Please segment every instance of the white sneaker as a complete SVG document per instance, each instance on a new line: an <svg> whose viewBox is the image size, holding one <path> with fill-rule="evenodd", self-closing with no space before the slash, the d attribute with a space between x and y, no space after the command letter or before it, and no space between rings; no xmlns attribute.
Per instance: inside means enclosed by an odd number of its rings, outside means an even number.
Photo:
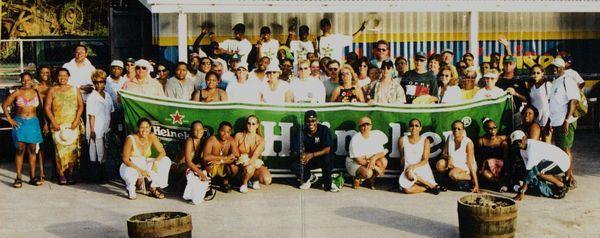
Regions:
<svg viewBox="0 0 600 238"><path fill-rule="evenodd" d="M311 176L308 181L311 183L314 183L318 181L318 176L317 176L313 174L311 174Z"/></svg>
<svg viewBox="0 0 600 238"><path fill-rule="evenodd" d="M247 193L248 191L248 186L246 185L242 185L239 190L241 193Z"/></svg>
<svg viewBox="0 0 600 238"><path fill-rule="evenodd" d="M312 184L310 181L306 181L308 182L303 183L298 187L303 190L310 189L310 188Z"/></svg>
<svg viewBox="0 0 600 238"><path fill-rule="evenodd" d="M251 186L254 190L258 190L262 187L260 187L260 183L257 179L257 181L254 181Z"/></svg>
<svg viewBox="0 0 600 238"><path fill-rule="evenodd" d="M340 192L340 190L336 185L332 183L331 185L330 192L337 193L335 192Z"/></svg>

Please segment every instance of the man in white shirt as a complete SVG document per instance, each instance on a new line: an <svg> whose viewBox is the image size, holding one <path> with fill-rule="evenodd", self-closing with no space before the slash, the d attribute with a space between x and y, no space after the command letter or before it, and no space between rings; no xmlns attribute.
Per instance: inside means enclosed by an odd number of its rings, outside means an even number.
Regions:
<svg viewBox="0 0 600 238"><path fill-rule="evenodd" d="M288 38L286 43L289 47L294 56L294 65L298 66L298 61L307 59L308 53L314 53L314 47L313 42L308 40L309 31L309 27L305 25L301 25L299 29L298 36L299 34L299 40L291 40L295 34L294 30L289 32Z"/></svg>
<svg viewBox="0 0 600 238"><path fill-rule="evenodd" d="M310 76L310 62L307 60L300 60L298 64L298 77L292 80L290 84L291 92L292 92L293 102L300 103L326 103L325 96L325 87L322 82L318 79Z"/></svg>
<svg viewBox="0 0 600 238"><path fill-rule="evenodd" d="M346 158L346 168L349 174L354 177L353 186L357 189L360 185L360 179L367 179L368 182L371 189L375 189L374 184L376 176L383 174L388 162L385 156L388 151L383 147L388 141L387 136L382 132L378 130L372 130L372 120L368 117L361 117L358 121L359 132L352 136L349 147L349 157Z"/></svg>
<svg viewBox="0 0 600 238"><path fill-rule="evenodd" d="M570 56L564 56L563 59L565 62L565 67L564 74L568 76L574 80L580 89L583 89L584 85L585 87L585 82L578 72L573 69L572 70L573 62L572 57Z"/></svg>
<svg viewBox="0 0 600 238"><path fill-rule="evenodd" d="M249 54L252 49L252 45L245 37L245 25L241 23L237 23L233 28L234 34L234 39L229 39L224 41L219 44L220 51L233 57L240 58L240 61L247 63L247 59Z"/></svg>
<svg viewBox="0 0 600 238"><path fill-rule="evenodd" d="M515 144L519 147L521 156L525 165L528 175L524 185L521 188L514 200L522 200L531 182L537 179L543 182L547 181L557 186L552 195L556 198L563 198L566 194L568 189L561 176L559 176L567 171L571 165L569 157L566 153L556 146L540 141L532 139L528 139L523 131L517 130L510 134L511 143ZM536 169L537 173L531 170Z"/></svg>
<svg viewBox="0 0 600 238"><path fill-rule="evenodd" d="M125 83L127 79L122 75L124 66L124 63L120 60L112 60L110 67L110 75L106 77L106 88L105 90L110 96L113 100L113 105L116 109L120 109L121 107L117 100L117 92L122 88Z"/></svg>
<svg viewBox="0 0 600 238"><path fill-rule="evenodd" d="M187 77L188 73L188 69L185 62L178 62L176 66L174 76L170 78L165 86L165 94L167 97L185 100L190 100L193 92L194 92L194 82L191 78Z"/></svg>
<svg viewBox="0 0 600 238"><path fill-rule="evenodd" d="M257 60L263 57L269 57L270 61L275 64L279 65L279 62L277 58L277 55L279 47L279 41L271 38L271 29L267 26L263 26L260 30L260 38L256 45L257 49Z"/></svg>
<svg viewBox="0 0 600 238"><path fill-rule="evenodd" d="M70 75L68 82L69 85L74 86L84 91L88 94L93 91L93 87L91 77L92 74L96 69L92 64L87 58L87 47L81 44L75 46L74 51L74 58L70 61L61 66L69 71Z"/></svg>
<svg viewBox="0 0 600 238"><path fill-rule="evenodd" d="M242 62L237 65L236 72L237 80L229 83L226 89L228 100L233 102L256 103L260 103L259 81L253 80L248 80L249 76L248 69L248 64Z"/></svg>
<svg viewBox="0 0 600 238"><path fill-rule="evenodd" d="M228 69L230 69L224 71L221 77L221 83L224 87L222 88L227 88L228 84L237 80L236 75L236 73L237 67L240 62L240 60L236 58L233 58L229 59L229 61Z"/></svg>
<svg viewBox="0 0 600 238"><path fill-rule="evenodd" d="M339 34L333 34L330 20L327 18L323 18L320 22L320 28L324 34L319 37L317 41L319 52L320 57L329 57L340 62L344 61L343 60L344 52L344 48L351 45L354 37L364 30L365 26L365 22L361 25L360 29L351 36Z"/></svg>
<svg viewBox="0 0 600 238"><path fill-rule="evenodd" d="M575 132L577 125L577 118L573 117L573 113L580 98L579 89L575 81L564 73L565 62L560 58L555 58L551 64L554 75L560 76L552 82L552 86L550 90L549 100L550 116L550 124L553 128L553 137L556 145L566 152L572 162L573 159L571 151L571 147L573 146ZM574 186L574 181L572 167L567 172L567 177L569 182L568 186Z"/></svg>

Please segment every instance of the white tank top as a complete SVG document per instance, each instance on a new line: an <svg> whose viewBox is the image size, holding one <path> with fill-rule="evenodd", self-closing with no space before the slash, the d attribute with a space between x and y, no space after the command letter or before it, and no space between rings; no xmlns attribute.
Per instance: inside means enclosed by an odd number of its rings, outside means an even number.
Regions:
<svg viewBox="0 0 600 238"><path fill-rule="evenodd" d="M472 141L466 136L464 136L458 149L455 149L455 142L454 137L453 135L449 135L448 140L449 140L448 149L448 153L451 158L452 158L455 167L458 167L463 169L468 170L467 161L467 151L466 153L467 144Z"/></svg>
<svg viewBox="0 0 600 238"><path fill-rule="evenodd" d="M530 90L530 94L531 104L539 111L537 121L541 127L545 126L548 121L550 113L549 102L549 97L552 86L551 82L545 82L540 88L536 88L535 84Z"/></svg>
<svg viewBox="0 0 600 238"><path fill-rule="evenodd" d="M421 136L420 140L415 144L410 143L407 135L402 137L403 146L404 160L405 165L404 166L405 168L411 165L416 164L420 162L422 158L424 145L424 142L426 138L425 136Z"/></svg>

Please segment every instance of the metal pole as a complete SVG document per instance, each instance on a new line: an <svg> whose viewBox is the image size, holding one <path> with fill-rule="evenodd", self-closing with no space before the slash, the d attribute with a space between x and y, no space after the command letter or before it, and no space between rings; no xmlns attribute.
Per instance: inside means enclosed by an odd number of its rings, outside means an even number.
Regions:
<svg viewBox="0 0 600 238"><path fill-rule="evenodd" d="M187 62L187 57L188 59L187 52L187 40L188 36L187 27L188 26L187 21L187 14L182 12L181 11L178 15L178 23L177 27L178 27L177 31L178 35L178 57L179 61L188 63Z"/></svg>
<svg viewBox="0 0 600 238"><path fill-rule="evenodd" d="M23 50L23 41L24 40L20 39L18 41L19 46L20 58L20 70L22 74L24 71L24 67Z"/></svg>
<svg viewBox="0 0 600 238"><path fill-rule="evenodd" d="M469 40L469 51L474 57L474 63L479 66L479 43L478 39L479 27L479 19L478 12L476 11L472 11L471 10L470 15Z"/></svg>

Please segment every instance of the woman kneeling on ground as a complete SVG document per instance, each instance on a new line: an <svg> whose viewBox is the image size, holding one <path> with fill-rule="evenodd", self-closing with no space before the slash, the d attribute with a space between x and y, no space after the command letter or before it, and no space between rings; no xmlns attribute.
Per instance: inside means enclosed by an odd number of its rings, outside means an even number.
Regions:
<svg viewBox="0 0 600 238"><path fill-rule="evenodd" d="M191 200L193 204L198 204L203 201L208 190L210 178L206 175L206 171L202 170L201 165L201 157L204 145L206 141L204 137L204 129L203 124L199 121L192 122L190 127L191 131L191 136L186 139L184 147L184 162L186 165L185 175L187 180L187 184L182 197L187 200Z"/></svg>
<svg viewBox="0 0 600 238"><path fill-rule="evenodd" d="M420 193L425 191L429 191L433 194L438 195L442 191L446 191L446 188L439 185L436 182L429 164L430 148L430 142L428 138L420 135L422 127L420 120L416 119L410 120L408 128L410 135L401 137L398 143L401 156L401 163L404 164L404 169L399 178L400 189L405 193L410 194Z"/></svg>
<svg viewBox="0 0 600 238"><path fill-rule="evenodd" d="M146 118L140 118L137 123L138 129L137 133L129 135L126 139L123 150L123 163L120 167L119 171L121 176L125 182L128 193L129 199L136 199L136 188L145 188L146 184L149 184L151 194L157 198L161 199L165 197L163 193L157 188L164 188L168 186L168 177L171 164L171 160L167 157L163 146L156 135L151 132L151 127L150 120ZM152 148L157 151L157 156L152 159Z"/></svg>
<svg viewBox="0 0 600 238"><path fill-rule="evenodd" d="M262 153L264 150L264 140L260 128L260 121L256 115L249 115L246 120L246 127L244 131L236 133L234 137L239 149L240 157L237 163L243 171L242 176L242 184L240 188L240 193L248 193L248 186L249 186L256 190L260 189L260 183L267 185L270 185L272 181L271 175L261 158ZM252 180L251 185L249 185L249 180Z"/></svg>
<svg viewBox="0 0 600 238"><path fill-rule="evenodd" d="M456 182L458 190L468 191L470 186L469 181L473 182L473 192L479 193L479 185L476 172L477 170L474 153L474 145L470 138L467 137L464 129L464 125L462 121L457 120L452 123L452 134L448 136L446 143L443 150L442 157L436 164L436 168L438 172L443 173L447 172L449 177L452 181Z"/></svg>
<svg viewBox="0 0 600 238"><path fill-rule="evenodd" d="M497 134L498 129L496 123L491 119L486 117L482 119L482 124L486 133L478 139L478 151L477 155L479 163L478 163L481 167L480 172L485 180L499 186L505 185L504 182L506 171L505 166L508 166L507 162L508 162L509 149L506 136ZM506 191L506 187L501 190Z"/></svg>

